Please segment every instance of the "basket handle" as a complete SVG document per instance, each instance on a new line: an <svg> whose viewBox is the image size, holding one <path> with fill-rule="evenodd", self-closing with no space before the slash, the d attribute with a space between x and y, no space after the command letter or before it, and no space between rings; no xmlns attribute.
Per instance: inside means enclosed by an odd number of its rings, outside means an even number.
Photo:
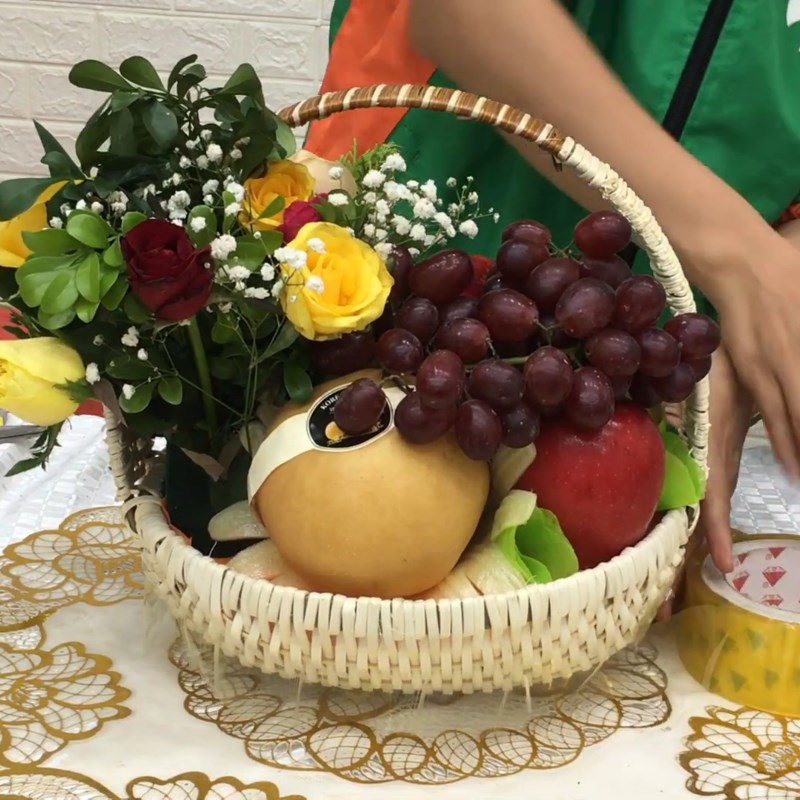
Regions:
<svg viewBox="0 0 800 800"><path fill-rule="evenodd" d="M347 110L378 107L416 108L447 112L466 119L475 119L534 143L561 163L571 168L629 221L650 260L654 276L664 287L670 309L676 314L696 311L693 294L674 250L650 209L613 169L571 138L560 133L553 126L515 108L474 94L448 88L424 85L389 85L382 84L322 94L282 109L278 115L293 128ZM697 461L706 469L709 420L708 378L699 382L684 408L684 427Z"/></svg>

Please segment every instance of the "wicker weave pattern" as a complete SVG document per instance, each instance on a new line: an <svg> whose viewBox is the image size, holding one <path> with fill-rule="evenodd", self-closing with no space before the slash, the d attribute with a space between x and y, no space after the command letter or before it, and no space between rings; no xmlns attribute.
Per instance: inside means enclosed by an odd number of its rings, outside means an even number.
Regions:
<svg viewBox="0 0 800 800"><path fill-rule="evenodd" d="M188 630L249 666L322 685L379 690L466 692L556 685L590 672L640 636L648 626L677 573L688 537L697 520L696 509L671 511L640 544L607 563L551 584L529 587L512 593L462 600L382 600L306 592L244 577L199 554L168 526L159 499L144 491L153 463L148 444L135 441L119 422L108 416L108 436L114 473L122 500L131 502L130 520L142 538L144 571L156 593L166 601L174 617ZM428 86L375 86L318 96L280 112L294 126L344 110L377 106L427 108L479 120L533 142L575 172L629 220L665 289L671 309L677 313L695 310L692 294L673 250L649 209L612 169L550 125L506 105L458 91ZM697 460L705 467L708 432L708 381L703 380L686 406L685 429Z"/></svg>

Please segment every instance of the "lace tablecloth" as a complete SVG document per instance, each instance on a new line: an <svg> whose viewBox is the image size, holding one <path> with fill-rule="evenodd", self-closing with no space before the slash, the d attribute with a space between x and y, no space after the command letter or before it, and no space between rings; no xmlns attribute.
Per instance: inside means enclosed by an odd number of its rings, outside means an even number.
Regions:
<svg viewBox="0 0 800 800"><path fill-rule="evenodd" d="M113 502L99 419L76 419L46 473L27 474L0 482L0 644L0 798L51 800L273 800L292 797L314 800L549 798L575 800L609 796L619 798L707 796L743 800L787 800L800 797L800 724L735 706L703 690L687 674L676 657L670 630L654 628L642 648L621 654L577 693L561 699L525 697L524 693L465 698L404 697L323 690L260 676L194 647L157 608L143 603L137 549L114 509L79 510ZM734 515L738 528L756 532L799 532L800 493L780 476L763 441L755 440L747 450ZM0 471L19 458L22 449L0 446Z"/></svg>

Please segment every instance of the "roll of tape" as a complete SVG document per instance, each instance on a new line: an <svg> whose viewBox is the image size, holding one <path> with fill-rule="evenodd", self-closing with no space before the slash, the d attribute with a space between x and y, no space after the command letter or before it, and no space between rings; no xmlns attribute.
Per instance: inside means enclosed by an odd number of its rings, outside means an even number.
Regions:
<svg viewBox="0 0 800 800"><path fill-rule="evenodd" d="M736 703L784 715L800 716L800 537L784 535L740 537L734 544L734 570L727 575L721 574L704 552L694 556L687 566L685 609L677 616L679 654L688 672L707 689Z"/></svg>

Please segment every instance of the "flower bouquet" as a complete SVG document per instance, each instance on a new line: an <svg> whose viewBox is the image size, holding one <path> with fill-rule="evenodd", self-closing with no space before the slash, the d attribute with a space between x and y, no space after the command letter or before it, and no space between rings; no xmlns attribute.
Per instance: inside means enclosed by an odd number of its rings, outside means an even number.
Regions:
<svg viewBox="0 0 800 800"><path fill-rule="evenodd" d="M617 254L631 242L633 212L642 205L623 183L607 193L624 214L603 210L577 223L573 243L562 249L536 220L506 221L493 257L468 252L480 225L497 225L500 214L483 208L472 178L449 179L443 187L424 177L408 178L404 156L389 143L360 154L355 148L333 163L296 148L289 125L358 105L399 105L441 109L486 120L534 141L570 166L586 155L579 146L509 107L431 87L374 87L310 101L276 116L251 65L242 64L222 87L209 87L195 57L181 59L165 81L144 58L127 58L116 71L96 60L77 64L69 76L75 85L107 95L78 137L75 160L38 124L49 176L0 183L0 297L11 308L14 341L0 342L0 406L44 428L31 457L15 469L42 466L57 443L58 430L80 401L94 394L107 406L113 460L125 496L153 492L155 506L135 512L147 568L176 615L208 639L267 669L310 679L406 689L404 654L379 632L409 614L403 647L422 638L440 643L445 617L413 627L418 613L393 604L423 602L486 604L466 639L508 620L505 597L516 592L530 610L524 624L534 646L549 585L567 597L572 636L576 601L592 583L586 612L620 590L633 611L600 612L587 649L599 664L648 622L679 562L705 478L682 436L664 423L663 402L683 403L703 384L720 332L712 320L694 313L689 294L676 291L672 308L683 311L661 325L668 295L655 278L635 275ZM423 684L485 688L554 673L512 630L514 660L501 664L483 655L488 682L467 676L461 658ZM659 273L686 282L652 215L640 213L637 230ZM153 478L149 449L120 451L119 441L166 439L166 478L134 485L147 472ZM360 632L347 597L385 598L387 617ZM444 606L437 613L464 615L473 606ZM266 585L275 603L255 611ZM586 664L565 660L562 678Z"/></svg>

